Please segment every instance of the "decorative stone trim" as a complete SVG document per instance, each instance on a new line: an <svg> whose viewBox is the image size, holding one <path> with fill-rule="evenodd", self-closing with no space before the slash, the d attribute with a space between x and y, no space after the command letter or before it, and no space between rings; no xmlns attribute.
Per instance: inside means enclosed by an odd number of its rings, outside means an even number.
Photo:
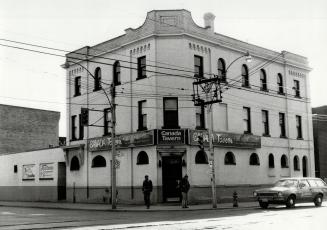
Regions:
<svg viewBox="0 0 327 230"><path fill-rule="evenodd" d="M137 54L141 54L147 51L148 50L150 50L150 43L148 43L130 50L130 54L134 55Z"/></svg>
<svg viewBox="0 0 327 230"><path fill-rule="evenodd" d="M206 54L211 52L210 48L208 48L204 46L189 42L189 48L196 51L201 52Z"/></svg>

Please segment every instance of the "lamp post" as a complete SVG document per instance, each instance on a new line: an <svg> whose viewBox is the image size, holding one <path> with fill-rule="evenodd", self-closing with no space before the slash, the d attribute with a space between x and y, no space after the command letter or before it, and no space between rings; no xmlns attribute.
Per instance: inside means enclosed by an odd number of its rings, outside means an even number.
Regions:
<svg viewBox="0 0 327 230"><path fill-rule="evenodd" d="M206 105L207 107L208 130L208 134L210 161L211 173L210 171L211 177L212 201L212 207L217 208L216 190L215 175L214 147L213 144L213 122L212 103L221 103L222 101L220 84L221 76L214 75L214 78L202 79L197 76L195 82L193 82L193 100L195 105L197 106L201 105L202 106ZM248 51L245 54L237 58L230 63L227 67L224 73L226 77L227 72L233 63L242 58L245 57L247 62L251 62L252 58ZM201 99L199 92L199 85L205 94L205 100ZM214 89L214 92L211 90Z"/></svg>
<svg viewBox="0 0 327 230"><path fill-rule="evenodd" d="M111 178L111 182L112 192L111 197L112 205L112 209L116 209L116 163L116 144L115 146L116 140L115 126L116 124L116 117L115 90L115 84L113 79L111 86L110 84L111 100L109 97L107 93L103 87L101 87L107 99L110 106L111 106L111 110L112 126L111 125L112 130L111 135L112 157ZM63 68L69 68L71 63L75 64L81 67L86 70L89 75L94 79L96 79L95 77L89 70L79 63L74 61L69 60L66 60L65 65L64 63Z"/></svg>

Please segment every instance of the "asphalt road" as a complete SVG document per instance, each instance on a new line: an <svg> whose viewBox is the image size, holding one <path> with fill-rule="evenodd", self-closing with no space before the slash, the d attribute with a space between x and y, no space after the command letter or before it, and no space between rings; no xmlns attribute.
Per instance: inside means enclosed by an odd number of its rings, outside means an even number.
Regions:
<svg viewBox="0 0 327 230"><path fill-rule="evenodd" d="M327 204L325 203L323 207L317 208L310 204L299 205L292 209L287 209L283 206L273 207L267 210L263 210L259 208L243 209L215 210L179 211L134 212L87 211L75 210L46 209L32 208L8 207L0 207L0 229L51 229L55 228L60 229L128 229L160 229L164 230L179 229L185 229L189 230L196 229L240 229L244 230L265 229L294 229L298 230L307 229L313 230L320 229L327 229Z"/></svg>

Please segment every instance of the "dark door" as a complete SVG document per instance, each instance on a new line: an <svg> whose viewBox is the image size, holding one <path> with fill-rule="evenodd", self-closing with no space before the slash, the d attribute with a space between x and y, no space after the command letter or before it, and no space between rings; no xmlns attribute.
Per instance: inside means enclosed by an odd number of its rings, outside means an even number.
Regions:
<svg viewBox="0 0 327 230"><path fill-rule="evenodd" d="M179 156L170 156L168 157L163 157L162 160L162 169L163 191L163 198L165 202L168 201L179 201L180 199L180 195L181 195L178 187L178 183L182 178L182 158Z"/></svg>
<svg viewBox="0 0 327 230"><path fill-rule="evenodd" d="M64 162L58 162L58 200L65 200L66 198L66 163Z"/></svg>
<svg viewBox="0 0 327 230"><path fill-rule="evenodd" d="M302 159L303 174L303 177L307 177L307 158L304 156Z"/></svg>

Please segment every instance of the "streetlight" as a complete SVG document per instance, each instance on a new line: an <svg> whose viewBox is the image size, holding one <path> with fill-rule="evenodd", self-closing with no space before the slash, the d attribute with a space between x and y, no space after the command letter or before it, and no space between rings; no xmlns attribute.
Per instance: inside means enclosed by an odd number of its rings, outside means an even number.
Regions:
<svg viewBox="0 0 327 230"><path fill-rule="evenodd" d="M112 205L112 209L116 209L116 164L115 166L116 160L116 136L115 132L116 118L116 111L115 106L116 108L115 99L115 85L114 80L112 80L112 84L110 85L111 97L111 101L107 93L103 87L101 87L105 95L108 100L108 102L111 107L112 127L111 125L112 130L111 134L112 156L111 177L111 182L112 192L111 197ZM96 78L89 70L79 63L74 61L68 60L67 59L65 63L62 67L66 69L70 67L70 62L79 66L86 70L90 76L94 79L96 79Z"/></svg>
<svg viewBox="0 0 327 230"><path fill-rule="evenodd" d="M218 103L222 102L221 94L220 81L221 76L216 76L216 74L214 78L205 79L201 79L197 76L196 82L193 82L193 101L196 106L201 105L207 105L208 132L209 138L208 137L209 143L210 162L211 172L211 176L212 198L212 204L213 208L217 208L217 207L215 176L214 150L213 143L213 127L212 116L213 118L212 109L212 103ZM244 57L247 62L251 62L252 58L247 51L245 54L237 58L230 63L226 69L224 73L226 77L226 75L228 70L231 66L234 63L238 60ZM200 98L198 86L200 86L205 93L206 96L205 101ZM214 92L212 95L212 88L214 86Z"/></svg>

